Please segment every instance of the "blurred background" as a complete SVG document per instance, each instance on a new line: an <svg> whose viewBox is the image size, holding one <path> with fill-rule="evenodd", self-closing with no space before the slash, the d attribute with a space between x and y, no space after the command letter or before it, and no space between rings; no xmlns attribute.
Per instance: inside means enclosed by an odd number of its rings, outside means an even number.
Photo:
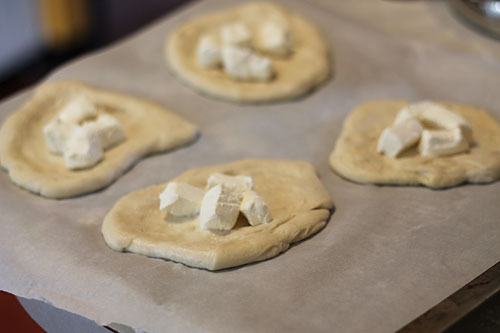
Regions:
<svg viewBox="0 0 500 333"><path fill-rule="evenodd" d="M99 48L125 36L137 30L183 4L189 0L92 0L0 0L0 99L7 97L20 89L37 82L51 70L61 64L79 55Z"/></svg>
<svg viewBox="0 0 500 333"><path fill-rule="evenodd" d="M0 100L21 89L37 82L55 67L81 54L100 48L137 30L191 0L29 0L0 0ZM500 38L500 0L442 0L439 2L448 2L456 14L467 25L480 31L488 33L495 38ZM420 0L420 2L429 2L432 0ZM369 8L357 8L362 11Z"/></svg>
<svg viewBox="0 0 500 333"><path fill-rule="evenodd" d="M53 69L78 56L95 50L127 36L192 0L0 0L0 101L18 91L39 81ZM420 2L448 2L456 15L464 25L486 35L491 40L481 42L490 44L477 44L490 46L500 41L500 0L420 0ZM452 327L448 332L500 332L500 292L496 294ZM13 295L0 291L0 331L13 332L44 332L26 313ZM415 37L420 33L440 28L449 23L446 19L435 21L428 17L417 17L405 26L397 26L398 35ZM351 5L354 10L370 12L370 8L365 1L364 9ZM385 32L392 30L389 19ZM399 3L411 3L416 1L399 1ZM455 41L451 33L448 41ZM404 35L410 31L414 34ZM478 330L479 322L482 329ZM343 0L328 0L334 2Z"/></svg>
<svg viewBox="0 0 500 333"><path fill-rule="evenodd" d="M0 100L17 91L38 81L55 67L77 56L104 46L133 32L191 0L28 0L0 0ZM500 0L441 0L450 4L467 25L500 38ZM423 2L432 0L419 0Z"/></svg>
<svg viewBox="0 0 500 333"><path fill-rule="evenodd" d="M28 0L0 0L0 101L18 91L39 81L54 68L82 54L98 49L130 34L184 4L190 0ZM45 331L35 323L21 306L14 295L0 291L0 331L11 332L27 332L34 333Z"/></svg>

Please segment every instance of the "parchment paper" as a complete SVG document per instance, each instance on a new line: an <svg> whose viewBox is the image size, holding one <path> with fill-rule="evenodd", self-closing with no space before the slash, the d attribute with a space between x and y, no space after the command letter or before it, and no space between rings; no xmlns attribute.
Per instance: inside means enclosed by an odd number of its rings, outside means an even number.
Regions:
<svg viewBox="0 0 500 333"><path fill-rule="evenodd" d="M340 131L343 118L358 104L373 99L388 98L412 100L433 99L472 104L486 109L500 117L500 63L442 49L435 45L390 38L387 33L374 31L362 23L338 15L321 1L286 1L286 5L315 20L330 44L335 76L306 98L272 105L242 106L204 97L175 79L164 66L163 47L165 36L184 20L208 11L233 5L235 1L217 0L197 3L178 12L130 39L59 69L48 80L75 79L107 89L128 93L158 102L201 126L201 138L191 146L145 159L106 189L77 198L58 201L41 198L16 187L4 172L0 173L0 288L23 297L40 299L103 324L116 322L149 332L181 331L230 332L320 331L381 332L396 330L416 317L500 260L500 182L487 185L468 185L437 191L421 187L372 186L354 184L331 172L328 166L328 156ZM253 157L300 159L313 162L336 205L336 211L323 231L272 260L214 273L168 261L114 252L106 246L100 233L102 219L115 201L129 192L168 180L189 168ZM0 105L0 120L4 119L31 95L28 91Z"/></svg>

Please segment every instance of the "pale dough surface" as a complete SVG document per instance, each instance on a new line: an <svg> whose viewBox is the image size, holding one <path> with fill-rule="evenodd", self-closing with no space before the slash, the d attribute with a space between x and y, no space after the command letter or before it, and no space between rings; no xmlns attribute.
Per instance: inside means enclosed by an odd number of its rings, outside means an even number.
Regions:
<svg viewBox="0 0 500 333"><path fill-rule="evenodd" d="M172 33L168 39L165 51L171 68L175 74L188 84L204 93L217 97L238 102L263 102L297 97L306 93L325 80L329 75L329 65L327 45L314 25L307 20L277 5L263 2L256 2L199 17L187 22ZM216 34L222 25L238 21L243 22L249 26L251 30L255 31L256 26L267 20L281 22L289 26L293 37L293 54L287 58L273 58L273 67L277 76L270 82L245 82L233 80L220 69L204 69L199 66L196 55L196 50L199 37L206 33Z"/></svg>
<svg viewBox="0 0 500 333"><path fill-rule="evenodd" d="M269 206L273 219L271 223L251 226L240 216L235 228L224 234L217 234L210 231L200 230L198 217L182 222L167 222L164 218L164 213L159 210L159 195L168 183L150 187L131 193L118 201L104 219L102 230L106 244L116 251L128 251L154 257L164 258L183 263L190 266L215 270L241 265L270 258L288 249L290 244L301 240L317 232L326 225L333 203L317 176L314 168L309 162L276 160L245 160L226 164L189 170L171 181L184 182L205 190L208 176L216 171L231 175L248 175L253 177L256 191L263 196Z"/></svg>
<svg viewBox="0 0 500 333"><path fill-rule="evenodd" d="M467 119L472 126L474 143L468 152L445 157L424 157L419 154L416 147L409 150L396 159L377 153L376 148L378 139L384 128L390 126L398 113L407 103L403 101L382 100L369 102L359 106L345 119L341 133L330 156L330 164L333 169L342 176L355 182L364 183L411 185L423 185L434 188L445 188L466 182L475 183L486 183L494 181L500 178L500 124L487 112L472 106L441 103L446 107Z"/></svg>
<svg viewBox="0 0 500 333"><path fill-rule="evenodd" d="M22 187L43 196L53 198L65 198L97 190L111 183L141 158L149 154L160 152L184 145L194 140L197 135L197 127L156 104L128 96L92 88L80 83L71 81L62 81L41 85L32 98L5 121L0 131L0 164L7 170L12 181ZM98 106L98 112L106 112L118 119L125 129L127 139L122 143L106 151L103 160L91 168L76 171L68 169L65 165L63 157L50 153L43 136L43 128L60 110L69 99L83 92Z"/></svg>

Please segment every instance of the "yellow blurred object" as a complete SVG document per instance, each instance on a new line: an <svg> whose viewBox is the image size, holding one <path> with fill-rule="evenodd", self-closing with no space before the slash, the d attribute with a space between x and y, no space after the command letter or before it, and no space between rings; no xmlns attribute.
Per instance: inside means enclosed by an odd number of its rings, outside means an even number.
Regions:
<svg viewBox="0 0 500 333"><path fill-rule="evenodd" d="M89 31L90 25L88 6L88 0L42 0L39 1L42 18L42 27L46 41L49 47L56 49L60 49L65 48L81 41Z"/></svg>

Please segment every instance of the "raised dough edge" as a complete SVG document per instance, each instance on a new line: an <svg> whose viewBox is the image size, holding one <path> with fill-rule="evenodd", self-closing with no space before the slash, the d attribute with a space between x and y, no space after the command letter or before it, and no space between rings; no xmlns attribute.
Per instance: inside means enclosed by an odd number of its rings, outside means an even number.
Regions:
<svg viewBox="0 0 500 333"><path fill-rule="evenodd" d="M259 103L276 102L300 97L314 90L331 76L333 70L330 62L327 44L319 30L307 19L295 14L291 11L276 4L265 2L254 2L209 13L190 20L175 29L167 38L164 49L168 65L174 75L183 82L200 93L215 98L238 103ZM184 38L180 36L184 30L204 21L209 21L211 17L218 17L224 14L230 15L235 12L241 11L247 6L264 6L277 8L287 14L291 21L295 21L304 26L312 33L310 39L314 41L315 49L319 44L323 44L321 50L317 50L319 55L314 64L318 67L310 78L302 82L294 82L280 85L280 89L276 93L272 82L264 89L252 89L249 84L232 81L234 86L230 87L223 83L215 82L200 74L203 70L194 70L183 65L185 54L177 47Z"/></svg>
<svg viewBox="0 0 500 333"><path fill-rule="evenodd" d="M467 113L476 126L478 122L488 126L489 132L486 136L490 138L482 141L483 144L491 139L495 139L498 144L496 150L487 151L476 160L469 154L435 158L431 157L421 157L415 160L423 167L413 170L407 168L398 170L396 167L391 173L384 169L384 163L388 167L400 162L376 153L376 160L370 157L362 158L350 150L351 138L356 127L368 111L367 110L385 105L391 111L391 121L399 109L408 103L397 100L377 100L364 103L358 106L345 118L341 132L329 157L329 162L332 170L348 180L363 184L425 186L435 189L447 188L465 183L489 183L500 179L500 124L487 112L474 106L454 104L445 102L440 103L463 115ZM366 169L366 165L377 164L383 172L375 172ZM389 126L389 122L383 126ZM453 159L456 163L450 163Z"/></svg>
<svg viewBox="0 0 500 333"><path fill-rule="evenodd" d="M58 199L66 198L92 192L108 186L142 158L150 154L166 151L185 145L195 140L198 134L198 127L179 116L154 103L130 96L90 87L82 83L74 81L57 81L49 83L42 84L28 101L6 118L0 130L0 163L7 171L12 181L19 186L44 197ZM38 104L50 98L55 94L76 89L85 91L90 94L98 94L106 99L112 104L117 102L122 103L133 103L141 106L141 112L154 112L156 116L164 115L174 121L185 130L184 134L169 138L163 135L148 142L138 149L129 152L120 158L121 164L112 170L104 170L100 174L93 173L91 177L83 175L81 180L65 184L50 177L34 171L24 162L15 157L17 152L12 151L12 145L19 136L19 128L27 117L34 117L39 111L34 109L33 105ZM130 136L122 145L127 145L128 140L134 140ZM100 169L99 163L94 169Z"/></svg>
<svg viewBox="0 0 500 333"><path fill-rule="evenodd" d="M333 203L326 191L318 196L323 199L317 201L316 206L309 210L297 213L282 220L278 219L270 232L259 231L259 236L250 235L252 241L234 241L222 242L212 251L205 251L199 252L189 249L170 248L162 246L157 249L153 249L144 241L135 242L135 237L127 232L122 232L119 226L121 209L127 207L127 201L137 195L146 195L149 191L158 192L163 188L164 184L152 186L130 193L118 200L105 217L101 230L105 241L109 247L116 251L138 253L146 256L160 258L182 263L188 266L213 270L218 270L242 265L271 258L288 249L291 244L302 240L320 231L327 223L333 207ZM301 161L287 161L294 162L302 168L306 168L315 173L314 167L310 163ZM210 166L196 169L190 169L174 179L181 178L193 173L200 169L208 169L212 171ZM255 163L262 160L243 160L223 165L244 165L248 163ZM221 167L221 165L217 165L212 168Z"/></svg>

